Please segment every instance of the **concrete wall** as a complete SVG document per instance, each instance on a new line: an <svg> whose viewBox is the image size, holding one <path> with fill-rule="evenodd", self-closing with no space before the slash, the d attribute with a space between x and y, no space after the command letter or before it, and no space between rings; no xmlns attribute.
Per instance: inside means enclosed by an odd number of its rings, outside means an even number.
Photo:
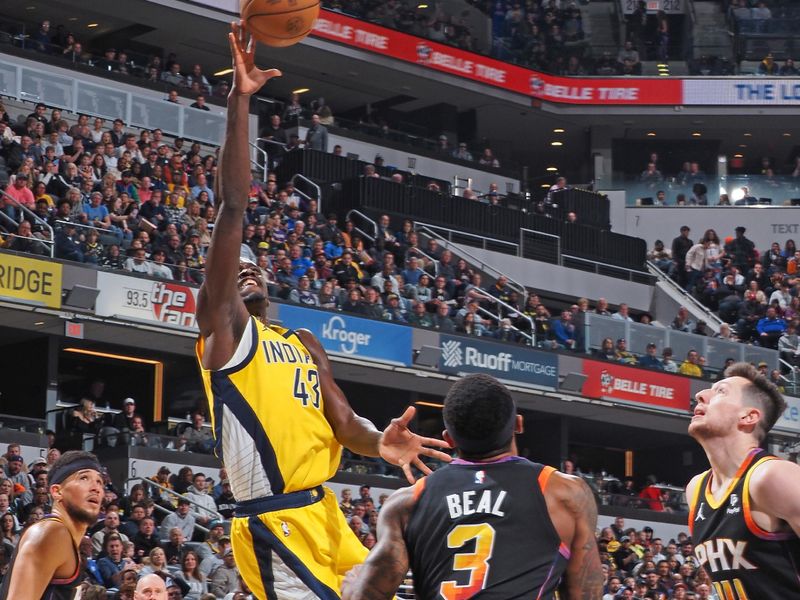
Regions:
<svg viewBox="0 0 800 600"><path fill-rule="evenodd" d="M590 301L604 296L613 306L625 301L633 310L650 311L654 287L586 272L500 253L469 247L468 252L476 258L504 273L514 280L534 290L546 290L559 294L576 297L589 295Z"/></svg>
<svg viewBox="0 0 800 600"><path fill-rule="evenodd" d="M763 252L775 241L783 246L788 238L800 243L800 207L776 207L762 206L740 207L690 207L625 207L623 220L612 208L612 227L615 232L639 237L646 240L651 249L656 239L661 239L669 249L673 238L677 236L682 225L687 225L691 228L690 237L696 242L707 228L713 228L721 239L734 235L734 231L737 226L747 227L746 237L754 242L759 250Z"/></svg>

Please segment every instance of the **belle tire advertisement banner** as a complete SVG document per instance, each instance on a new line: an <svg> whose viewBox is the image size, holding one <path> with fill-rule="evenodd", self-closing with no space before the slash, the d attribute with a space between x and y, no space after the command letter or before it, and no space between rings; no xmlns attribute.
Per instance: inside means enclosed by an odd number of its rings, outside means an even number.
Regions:
<svg viewBox="0 0 800 600"><path fill-rule="evenodd" d="M648 369L627 367L611 362L583 360L583 372L587 377L582 389L583 395L594 398L628 402L688 413L690 406L691 386L688 378Z"/></svg>

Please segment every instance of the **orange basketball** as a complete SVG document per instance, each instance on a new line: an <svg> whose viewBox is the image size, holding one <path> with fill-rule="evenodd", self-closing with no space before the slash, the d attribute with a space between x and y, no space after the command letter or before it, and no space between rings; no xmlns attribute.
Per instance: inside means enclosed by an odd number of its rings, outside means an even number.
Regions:
<svg viewBox="0 0 800 600"><path fill-rule="evenodd" d="M240 14L248 30L256 40L270 46L277 47L283 47L295 44L308 35L311 31L320 9L320 0L240 0Z"/></svg>

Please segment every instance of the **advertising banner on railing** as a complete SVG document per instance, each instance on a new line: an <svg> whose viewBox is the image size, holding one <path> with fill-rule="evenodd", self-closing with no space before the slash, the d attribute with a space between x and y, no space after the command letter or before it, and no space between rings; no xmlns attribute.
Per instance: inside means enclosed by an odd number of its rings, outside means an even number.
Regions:
<svg viewBox="0 0 800 600"><path fill-rule="evenodd" d="M153 280L109 273L100 271L98 275L98 287L101 291L95 302L95 313L102 316L115 316L142 321L156 322L196 331L196 310L198 289L168 280Z"/></svg>
<svg viewBox="0 0 800 600"><path fill-rule="evenodd" d="M281 303L278 314L282 326L293 329L302 328L310 330L319 340L328 353L367 359L406 366L410 366L412 357L412 327L394 324L327 311L305 308Z"/></svg>
<svg viewBox="0 0 800 600"><path fill-rule="evenodd" d="M0 258L0 297L15 300L19 300L56 309L61 307L62 281L62 264L54 262L22 257L12 254L1 253Z"/></svg>
<svg viewBox="0 0 800 600"><path fill-rule="evenodd" d="M683 80L683 104L690 105L780 105L786 106L793 105L800 105L800 79L785 78L775 79L752 79L724 78L709 79L689 79Z"/></svg>
<svg viewBox="0 0 800 600"><path fill-rule="evenodd" d="M583 359L583 372L587 377L582 389L583 396L636 403L683 412L689 411L690 405L690 379L653 370L633 368L609 362L588 360Z"/></svg>
<svg viewBox="0 0 800 600"><path fill-rule="evenodd" d="M773 427L777 430L782 430L794 433L800 433L800 399L788 396L784 396L787 406L784 412Z"/></svg>
<svg viewBox="0 0 800 600"><path fill-rule="evenodd" d="M442 353L439 362L439 370L446 373L456 374L461 373L487 373L499 379L552 388L558 387L558 355L535 350L521 346L483 341L479 338L473 338L442 335L441 340Z"/></svg>

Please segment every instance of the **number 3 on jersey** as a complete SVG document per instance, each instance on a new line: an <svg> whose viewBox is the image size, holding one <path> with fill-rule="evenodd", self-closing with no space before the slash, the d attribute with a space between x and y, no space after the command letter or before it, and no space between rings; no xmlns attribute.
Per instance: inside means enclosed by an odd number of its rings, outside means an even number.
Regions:
<svg viewBox="0 0 800 600"><path fill-rule="evenodd" d="M446 600L466 600L485 588L489 570L489 561L492 557L495 535L495 529L487 523L480 524L463 524L456 527L448 534L447 541L448 548L461 548L470 540L475 539L475 551L470 553L458 553L454 555L453 564L453 571L470 570L469 584L460 585L455 581L443 581L440 586L440 596Z"/></svg>
<svg viewBox="0 0 800 600"><path fill-rule="evenodd" d="M316 370L312 369L304 370L306 369L296 368L293 390L294 397L300 400L304 407L309 405L309 401L313 407L319 409L320 407L320 395L318 374ZM303 380L303 372L306 371L306 381ZM306 390L310 390L310 393Z"/></svg>

